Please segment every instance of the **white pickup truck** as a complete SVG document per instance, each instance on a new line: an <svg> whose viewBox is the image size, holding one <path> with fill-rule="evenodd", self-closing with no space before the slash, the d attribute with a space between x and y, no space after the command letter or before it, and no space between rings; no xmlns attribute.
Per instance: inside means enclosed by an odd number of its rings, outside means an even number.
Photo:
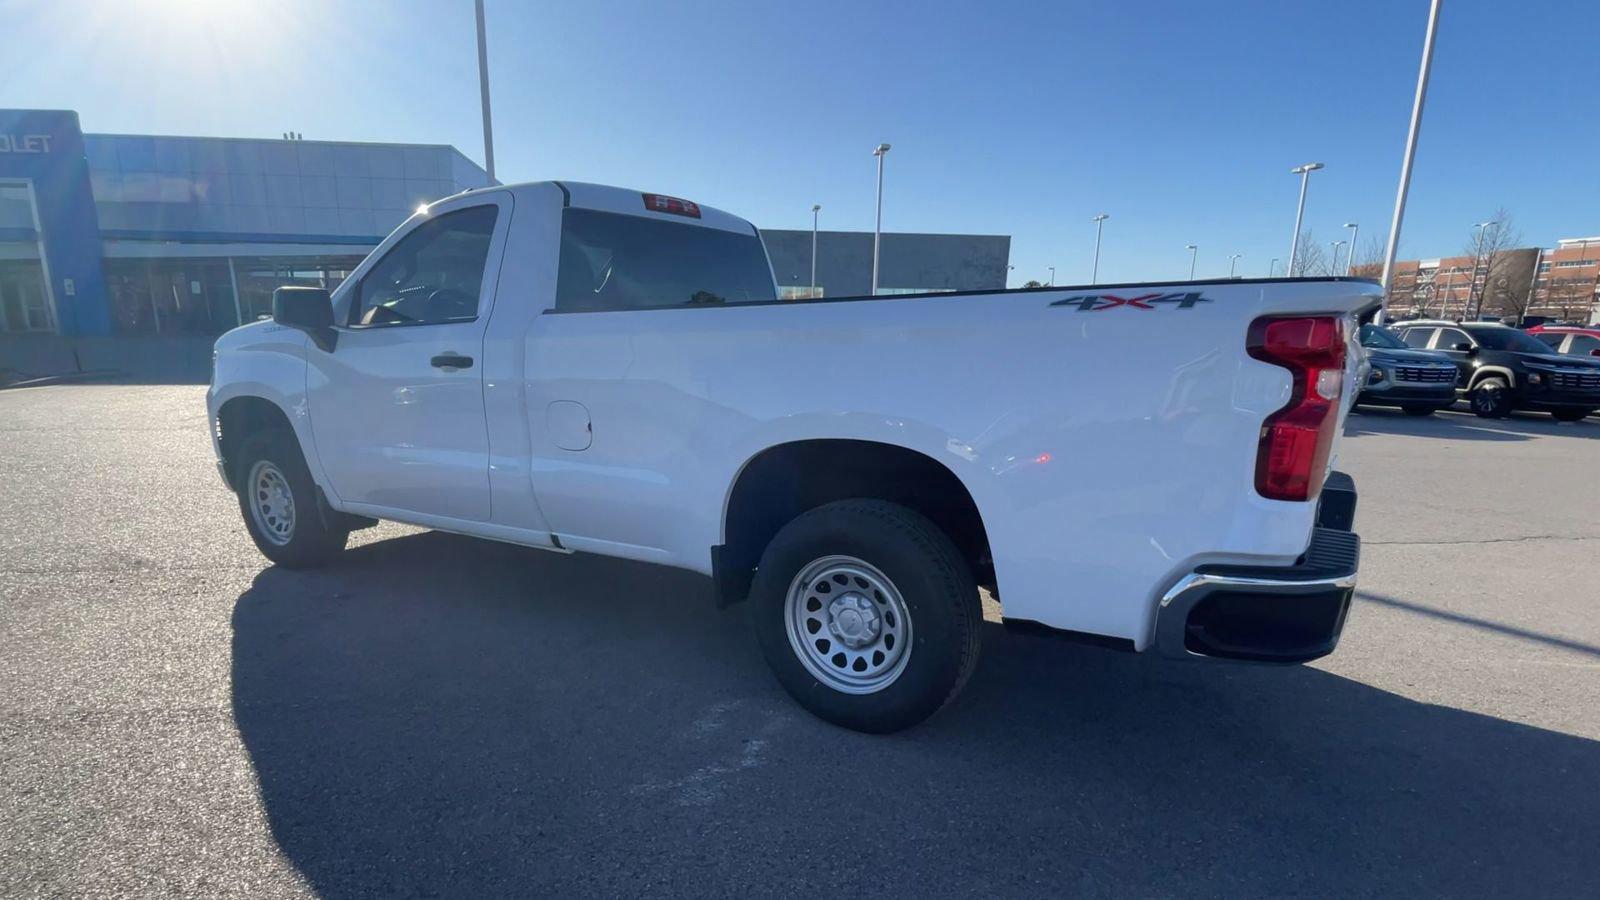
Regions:
<svg viewBox="0 0 1600 900"><path fill-rule="evenodd" d="M1357 319L1380 301L1376 284L1354 278L1237 280L780 301L758 230L733 215L676 198L587 184L547 182L464 192L417 211L334 290L280 288L272 317L220 337L207 403L219 468L260 551L284 567L323 564L344 548L350 531L386 519L558 552L603 554L694 570L712 577L721 604L749 600L756 637L783 687L817 716L860 731L895 731L928 717L961 690L980 654L980 585L997 597L1006 623L1172 656L1300 662L1331 653L1344 624L1357 570L1353 483L1329 468L1333 445L1358 384Z"/></svg>

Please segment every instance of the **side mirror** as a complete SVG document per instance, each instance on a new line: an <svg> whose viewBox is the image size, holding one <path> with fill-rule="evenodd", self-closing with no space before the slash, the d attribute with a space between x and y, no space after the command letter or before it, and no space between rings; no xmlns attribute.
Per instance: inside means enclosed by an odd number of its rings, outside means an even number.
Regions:
<svg viewBox="0 0 1600 900"><path fill-rule="evenodd" d="M1469 342L1457 342L1452 345L1452 349L1456 351L1471 353L1475 347Z"/></svg>
<svg viewBox="0 0 1600 900"><path fill-rule="evenodd" d="M285 286L275 289L273 296L273 320L278 324L305 332L318 347L326 352L333 352L337 339L330 296L327 290L320 288L293 286Z"/></svg>

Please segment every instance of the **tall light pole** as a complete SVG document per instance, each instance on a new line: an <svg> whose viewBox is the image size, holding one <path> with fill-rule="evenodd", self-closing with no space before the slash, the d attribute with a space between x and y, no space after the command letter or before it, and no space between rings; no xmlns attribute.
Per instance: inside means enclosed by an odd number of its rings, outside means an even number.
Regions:
<svg viewBox="0 0 1600 900"><path fill-rule="evenodd" d="M1472 308L1471 318L1475 320L1481 310L1481 299L1482 295L1477 288L1477 275L1481 262L1484 230L1489 227L1497 225L1496 221L1491 220L1472 225L1476 232L1473 266L1469 283L1469 302ZM1486 291L1489 274L1485 272L1485 281L1484 288Z"/></svg>
<svg viewBox="0 0 1600 900"><path fill-rule="evenodd" d="M1194 244L1189 244L1184 248L1191 252L1191 265L1189 273L1189 279L1193 281L1195 271L1198 247Z"/></svg>
<svg viewBox="0 0 1600 900"><path fill-rule="evenodd" d="M812 298L816 298L816 281L818 238L818 218L821 207L819 203L812 206L813 218L813 223L811 249L810 293Z"/></svg>
<svg viewBox="0 0 1600 900"><path fill-rule="evenodd" d="M876 213L873 247L872 280L871 291L872 295L877 295L879 283L879 260L880 252L884 159L891 146L887 143L881 143L872 153L878 159L877 170L877 190Z"/></svg>
<svg viewBox="0 0 1600 900"><path fill-rule="evenodd" d="M1442 0L1431 0L1430 9L1415 95L1393 215L1387 241L1381 279L1381 304L1375 319L1376 324L1384 324L1393 270L1401 229L1429 78L1434 43Z"/></svg>
<svg viewBox="0 0 1600 900"><path fill-rule="evenodd" d="M1091 279L1091 284L1097 284L1098 262L1101 246L1101 242L1103 226L1103 222L1109 218L1109 214L1101 213L1095 216L1093 220L1096 224L1096 237Z"/></svg>
<svg viewBox="0 0 1600 900"><path fill-rule="evenodd" d="M1309 177L1310 173L1324 167L1323 163L1315 162L1298 166L1291 170L1291 174L1300 174L1302 179L1300 189L1290 254L1286 275L1291 277L1295 276L1295 266L1297 259L1298 247Z"/></svg>
<svg viewBox="0 0 1600 900"><path fill-rule="evenodd" d="M1330 241L1331 253L1331 259L1329 265L1329 272L1330 276L1337 274L1339 252L1341 247L1345 245L1347 241L1341 240Z"/></svg>
<svg viewBox="0 0 1600 900"><path fill-rule="evenodd" d="M1050 274L1048 283L1049 287L1054 285L1055 271L1055 267L1051 266L1048 269Z"/></svg>
<svg viewBox="0 0 1600 900"><path fill-rule="evenodd" d="M1236 253L1229 256L1230 261L1229 276L1232 279L1235 275L1236 261L1243 255Z"/></svg>
<svg viewBox="0 0 1600 900"><path fill-rule="evenodd" d="M1351 229L1349 244L1349 249L1347 257L1346 275L1353 274L1353 267L1354 255L1357 245L1357 237L1359 229L1359 223L1345 223L1344 227Z"/></svg>
<svg viewBox="0 0 1600 900"><path fill-rule="evenodd" d="M1272 258L1269 263L1269 269L1267 275L1269 278L1273 276L1278 258Z"/></svg>
<svg viewBox="0 0 1600 900"><path fill-rule="evenodd" d="M485 171L490 185L496 182L491 119L491 110L488 74L484 4L483 0L475 0L477 43L483 130L484 136Z"/></svg>

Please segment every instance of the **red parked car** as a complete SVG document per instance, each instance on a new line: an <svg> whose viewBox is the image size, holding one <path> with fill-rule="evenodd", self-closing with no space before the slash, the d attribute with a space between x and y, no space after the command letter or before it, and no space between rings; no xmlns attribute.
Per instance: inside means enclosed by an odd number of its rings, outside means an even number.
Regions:
<svg viewBox="0 0 1600 900"><path fill-rule="evenodd" d="M1600 357L1600 327L1538 325L1528 329L1528 333L1550 347L1553 351L1566 355Z"/></svg>

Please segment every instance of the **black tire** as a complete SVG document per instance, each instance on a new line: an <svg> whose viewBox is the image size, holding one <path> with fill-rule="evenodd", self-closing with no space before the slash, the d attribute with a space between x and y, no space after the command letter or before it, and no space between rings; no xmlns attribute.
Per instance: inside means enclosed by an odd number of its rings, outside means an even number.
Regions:
<svg viewBox="0 0 1600 900"><path fill-rule="evenodd" d="M1593 414L1594 410L1582 409L1559 409L1550 411L1550 415L1558 421L1563 422L1575 422L1580 421L1590 415Z"/></svg>
<svg viewBox="0 0 1600 900"><path fill-rule="evenodd" d="M763 553L749 599L755 633L766 659L783 687L799 704L822 719L846 728L869 733L891 733L914 725L931 716L957 695L973 672L980 653L982 615L979 595L970 567L947 535L920 513L884 500L854 499L829 503L798 516L779 531ZM906 633L904 665L892 680L868 693L848 693L820 680L807 667L790 638L788 597L799 575L829 557L848 557L863 562L885 576L903 603ZM837 589L843 601L854 586ZM878 611L893 609L880 596ZM886 640L881 634L868 651ZM882 620L892 623L892 614L885 613Z"/></svg>
<svg viewBox="0 0 1600 900"><path fill-rule="evenodd" d="M1494 419L1504 418L1510 413L1512 404L1509 386L1505 379L1499 376L1486 376L1474 385L1468 396L1472 410L1478 417Z"/></svg>
<svg viewBox="0 0 1600 900"><path fill-rule="evenodd" d="M297 441L292 433L279 429L269 429L250 435L241 444L234 462L233 481L238 496L241 514L252 539L261 553L274 563L289 568L308 568L326 564L345 548L350 529L330 524L322 506ZM293 511L286 534L269 535L266 529L274 526L278 520L259 521L251 506L262 489L251 481L259 463L273 467L286 485Z"/></svg>
<svg viewBox="0 0 1600 900"><path fill-rule="evenodd" d="M1410 416L1421 417L1431 416L1439 407L1424 405L1406 405L1401 408L1405 414Z"/></svg>

